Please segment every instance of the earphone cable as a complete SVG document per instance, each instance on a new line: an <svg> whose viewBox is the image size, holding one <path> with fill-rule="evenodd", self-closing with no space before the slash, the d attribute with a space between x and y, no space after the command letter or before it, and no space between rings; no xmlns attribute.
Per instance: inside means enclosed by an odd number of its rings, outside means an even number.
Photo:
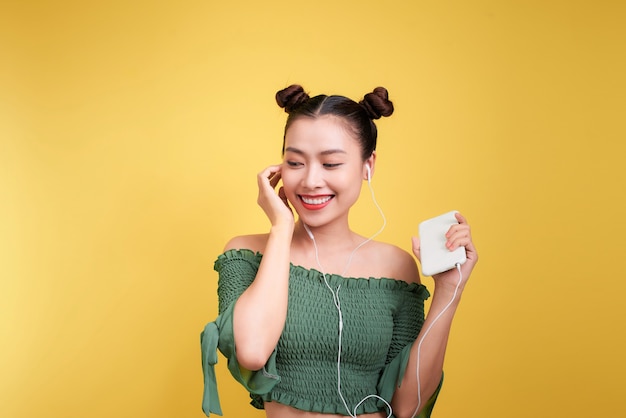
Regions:
<svg viewBox="0 0 626 418"><path fill-rule="evenodd" d="M312 241L314 246L316 262L324 279L325 286L331 291L333 302L338 312L339 321L338 340L337 369L337 388L338 394L349 416L353 418L357 418L357 409L367 400L373 397L382 400L389 410L387 418L391 418L393 414L392 406L386 400L379 396L374 394L366 396L355 406L353 411L351 412L343 395L341 389L341 361L342 345L343 323L343 318L339 296L340 284L335 292L327 281L327 276L320 261L318 248L313 234L305 223L302 223ZM343 278L352 262L353 257L357 250L372 240L382 232L386 226L387 221L383 211L377 201L371 183L368 177L368 186L374 204L382 217L383 223L379 230L356 247L350 254L346 265L341 274Z"/></svg>

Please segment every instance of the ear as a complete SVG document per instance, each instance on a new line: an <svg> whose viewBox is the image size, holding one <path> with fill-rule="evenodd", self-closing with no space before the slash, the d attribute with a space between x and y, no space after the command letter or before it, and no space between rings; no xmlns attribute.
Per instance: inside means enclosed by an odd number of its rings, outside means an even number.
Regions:
<svg viewBox="0 0 626 418"><path fill-rule="evenodd" d="M375 163L376 157L376 152L374 151L371 156L367 158L364 162L363 169L363 179L367 181L370 181L373 176L374 172Z"/></svg>

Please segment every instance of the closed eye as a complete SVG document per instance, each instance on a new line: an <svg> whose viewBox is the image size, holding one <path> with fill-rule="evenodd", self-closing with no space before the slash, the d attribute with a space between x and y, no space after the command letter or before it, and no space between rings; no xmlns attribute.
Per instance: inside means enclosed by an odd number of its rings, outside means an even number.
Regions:
<svg viewBox="0 0 626 418"><path fill-rule="evenodd" d="M339 167L340 166L344 164L342 163L324 163L323 166L330 169Z"/></svg>
<svg viewBox="0 0 626 418"><path fill-rule="evenodd" d="M300 162L287 160L286 162L288 166L293 167L298 167L303 165L304 164Z"/></svg>

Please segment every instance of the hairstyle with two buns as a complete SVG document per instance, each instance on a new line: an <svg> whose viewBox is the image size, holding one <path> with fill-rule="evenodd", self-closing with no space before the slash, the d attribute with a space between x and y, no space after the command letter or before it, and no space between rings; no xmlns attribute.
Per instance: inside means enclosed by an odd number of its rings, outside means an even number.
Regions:
<svg viewBox="0 0 626 418"><path fill-rule="evenodd" d="M326 115L332 115L338 117L346 123L356 140L360 143L363 160L369 158L376 149L377 135L377 128L373 121L383 117L391 116L394 110L393 104L389 99L387 90L383 87L377 87L372 92L365 95L363 99L358 103L346 97L337 95L319 95L311 98L300 85L292 85L276 93L276 100L279 106L289 114L285 127L285 135L293 122L300 118L306 117L314 119ZM285 144L283 139L283 154Z"/></svg>

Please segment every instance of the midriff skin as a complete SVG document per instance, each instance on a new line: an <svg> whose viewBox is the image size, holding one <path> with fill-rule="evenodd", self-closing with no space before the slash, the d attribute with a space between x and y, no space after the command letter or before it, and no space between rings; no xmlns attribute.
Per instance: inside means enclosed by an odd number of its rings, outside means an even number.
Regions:
<svg viewBox="0 0 626 418"><path fill-rule="evenodd" d="M346 418L346 415L332 414L325 414L314 412L302 411L286 405L274 402L266 402L264 405L267 418ZM381 412L375 413L358 415L358 418L386 418L388 414Z"/></svg>

